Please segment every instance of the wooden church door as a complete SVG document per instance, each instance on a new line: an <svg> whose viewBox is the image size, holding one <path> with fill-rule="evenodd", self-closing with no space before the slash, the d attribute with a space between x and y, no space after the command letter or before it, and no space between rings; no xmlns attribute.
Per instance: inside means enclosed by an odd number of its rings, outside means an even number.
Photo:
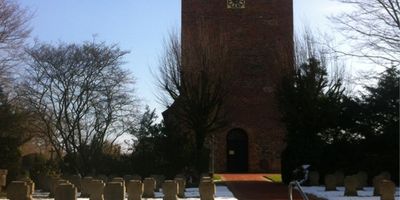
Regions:
<svg viewBox="0 0 400 200"><path fill-rule="evenodd" d="M232 130L228 132L227 139L227 171L230 172L238 173L243 172L247 172L248 170L248 137L245 131L241 129L232 129Z"/></svg>

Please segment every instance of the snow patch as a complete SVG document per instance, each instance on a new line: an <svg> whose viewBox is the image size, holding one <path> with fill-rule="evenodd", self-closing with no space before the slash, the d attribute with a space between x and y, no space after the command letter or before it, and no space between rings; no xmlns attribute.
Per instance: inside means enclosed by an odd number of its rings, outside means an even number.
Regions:
<svg viewBox="0 0 400 200"><path fill-rule="evenodd" d="M229 189L225 186L216 186L216 196L215 200L237 200ZM199 190L198 188L186 188L185 195L185 200L198 200L200 199ZM51 200L55 198L48 198L49 193L48 192L44 192L36 191L33 196L33 200ZM150 200L162 200L163 195L162 192L155 192L155 198L145 198L143 199ZM79 200L89 200L89 198L76 198ZM0 200L5 200L6 198L4 197L0 197ZM126 200L127 198L127 194L125 198Z"/></svg>
<svg viewBox="0 0 400 200"><path fill-rule="evenodd" d="M325 191L325 187L323 186L312 186L308 187L302 186L303 191L307 194L311 194L317 197L329 200L380 200L380 196L373 196L373 187L366 187L362 190L358 190L358 196L356 197L352 197L344 196L344 192L345 188L343 187L337 187L337 191ZM400 188L398 187L397 186L395 196L395 200L400 200Z"/></svg>

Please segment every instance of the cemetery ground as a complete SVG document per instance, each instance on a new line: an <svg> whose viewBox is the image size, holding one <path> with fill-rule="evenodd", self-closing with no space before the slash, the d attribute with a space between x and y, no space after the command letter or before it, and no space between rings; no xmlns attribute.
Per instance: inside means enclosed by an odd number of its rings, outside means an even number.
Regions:
<svg viewBox="0 0 400 200"><path fill-rule="evenodd" d="M82 178L73 175L60 177L46 176L41 180L36 183L29 179L22 179L9 183L5 189L0 192L0 199L4 200L8 199L13 200L49 200L53 199L58 200L121 200L125 199L132 200L148 199L169 200L176 200L181 199L194 200L198 199L205 200L278 200L289 199L288 194L288 186L281 182L280 174L214 174L213 179L204 175L200 183L199 188L191 187L187 187L185 179L178 175L174 180L166 180L164 176L160 175L153 175L144 179L137 175L126 175L122 177L109 177L105 176L87 177ZM311 172L307 186L301 186L310 200L400 200L400 194L399 187L396 187L393 182L384 179L391 175L383 173L374 177L373 183L367 184L364 171L351 176L344 176L340 173L326 175L322 181L317 172ZM295 189L293 199L298 200L302 199L300 193Z"/></svg>

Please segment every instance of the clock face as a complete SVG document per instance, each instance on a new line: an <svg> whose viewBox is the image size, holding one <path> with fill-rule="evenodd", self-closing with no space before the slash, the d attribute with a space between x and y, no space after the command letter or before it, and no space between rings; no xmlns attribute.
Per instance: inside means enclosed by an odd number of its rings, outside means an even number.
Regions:
<svg viewBox="0 0 400 200"><path fill-rule="evenodd" d="M245 0L227 0L227 8L234 9L246 8L245 7Z"/></svg>

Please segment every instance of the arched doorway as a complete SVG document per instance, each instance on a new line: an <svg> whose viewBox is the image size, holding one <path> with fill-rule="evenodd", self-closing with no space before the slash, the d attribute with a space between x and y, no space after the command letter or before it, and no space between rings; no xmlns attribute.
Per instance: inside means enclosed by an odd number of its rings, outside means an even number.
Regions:
<svg viewBox="0 0 400 200"><path fill-rule="evenodd" d="M245 131L241 129L237 128L229 131L227 135L227 171L230 172L247 172L248 170L248 137Z"/></svg>

